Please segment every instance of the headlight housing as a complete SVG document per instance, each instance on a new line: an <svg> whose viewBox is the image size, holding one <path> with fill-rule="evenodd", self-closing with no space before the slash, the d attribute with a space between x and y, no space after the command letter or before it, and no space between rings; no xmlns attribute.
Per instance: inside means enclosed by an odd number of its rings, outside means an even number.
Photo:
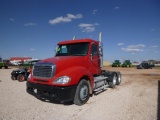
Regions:
<svg viewBox="0 0 160 120"><path fill-rule="evenodd" d="M15 74L20 73L22 72L20 71L14 71L14 69L12 73L17 73Z"/></svg>
<svg viewBox="0 0 160 120"><path fill-rule="evenodd" d="M61 77L60 77L56 79L51 83L55 84L66 84L70 82L71 78L68 76L63 76Z"/></svg>

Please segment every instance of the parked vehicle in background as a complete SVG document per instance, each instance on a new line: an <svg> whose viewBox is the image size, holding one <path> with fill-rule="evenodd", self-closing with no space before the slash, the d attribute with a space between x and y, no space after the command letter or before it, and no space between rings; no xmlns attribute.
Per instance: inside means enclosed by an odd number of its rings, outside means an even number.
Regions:
<svg viewBox="0 0 160 120"><path fill-rule="evenodd" d="M0 62L0 68L1 70L4 65L4 63L2 62Z"/></svg>
<svg viewBox="0 0 160 120"><path fill-rule="evenodd" d="M14 60L16 61L11 61L11 65L17 66L21 64L21 63L22 62L18 61Z"/></svg>
<svg viewBox="0 0 160 120"><path fill-rule="evenodd" d="M137 69L149 69L150 68L151 70L153 66L154 68L154 64L146 63L144 62L139 65L137 65Z"/></svg>
<svg viewBox="0 0 160 120"><path fill-rule="evenodd" d="M119 60L115 60L112 65L112 67L121 67L121 62Z"/></svg>
<svg viewBox="0 0 160 120"><path fill-rule="evenodd" d="M19 67L22 68L29 68L33 66L36 62L41 61L39 60L35 59L37 60L32 60L24 61L23 63L19 63Z"/></svg>
<svg viewBox="0 0 160 120"><path fill-rule="evenodd" d="M125 60L122 65L122 67L132 67L132 62L131 64L130 60Z"/></svg>
<svg viewBox="0 0 160 120"><path fill-rule="evenodd" d="M18 80L20 82L27 80L27 79L29 75L33 65L37 62L41 60L31 60L31 61L24 63L26 64L21 64L20 68L16 70L13 70L11 73L11 79L14 80Z"/></svg>
<svg viewBox="0 0 160 120"><path fill-rule="evenodd" d="M0 62L0 68L1 70L4 66L5 69L8 69L9 64L10 66L10 61L8 60L2 60L4 61Z"/></svg>
<svg viewBox="0 0 160 120"><path fill-rule="evenodd" d="M28 60L32 60L32 58L30 57L11 57L10 60L11 64L14 65L19 65L23 63L23 62Z"/></svg>

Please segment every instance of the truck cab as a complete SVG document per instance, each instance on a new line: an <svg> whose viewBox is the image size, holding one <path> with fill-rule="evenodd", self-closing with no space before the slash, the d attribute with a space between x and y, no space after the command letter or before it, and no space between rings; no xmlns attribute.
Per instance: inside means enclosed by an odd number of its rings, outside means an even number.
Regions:
<svg viewBox="0 0 160 120"><path fill-rule="evenodd" d="M88 100L91 95L100 90L102 90L107 87L115 87L115 85L119 85L121 82L121 76L120 72L108 71L102 70L102 66L103 61L102 60L103 56L102 51L102 46L101 41L97 41L90 39L79 39L77 40L73 40L63 41L58 43L58 48L57 48L55 57L50 58L42 60L34 65L33 68L31 75L27 82L27 92L41 99L46 99L62 103L66 102L73 101L73 103L77 105L81 105L85 104Z"/></svg>
<svg viewBox="0 0 160 120"><path fill-rule="evenodd" d="M70 62L70 66L75 65L72 63L77 63L76 67L79 66L83 67L82 66L91 72L91 74L100 74L101 71L100 66L100 58L98 54L99 54L98 49L98 42L90 39L83 39L81 40L74 40L62 42L58 43L58 48L56 56L55 56L56 58L69 59L71 59L67 61ZM77 62L74 61L76 60ZM60 64L62 64L61 62ZM68 62L67 64L69 64Z"/></svg>

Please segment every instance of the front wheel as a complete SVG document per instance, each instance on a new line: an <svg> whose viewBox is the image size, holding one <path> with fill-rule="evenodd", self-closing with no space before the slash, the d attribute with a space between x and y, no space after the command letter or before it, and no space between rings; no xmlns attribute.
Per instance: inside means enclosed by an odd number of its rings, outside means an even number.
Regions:
<svg viewBox="0 0 160 120"><path fill-rule="evenodd" d="M19 74L21 75L18 75L17 79L20 83L21 82L25 81L25 76L23 74Z"/></svg>
<svg viewBox="0 0 160 120"><path fill-rule="evenodd" d="M12 80L16 80L16 77L12 75L11 78Z"/></svg>
<svg viewBox="0 0 160 120"><path fill-rule="evenodd" d="M86 103L89 99L89 86L88 82L84 79L82 79L78 85L76 91L74 99L73 103L74 101L74 105L75 104L80 106Z"/></svg>
<svg viewBox="0 0 160 120"><path fill-rule="evenodd" d="M5 66L5 69L8 69L8 66Z"/></svg>

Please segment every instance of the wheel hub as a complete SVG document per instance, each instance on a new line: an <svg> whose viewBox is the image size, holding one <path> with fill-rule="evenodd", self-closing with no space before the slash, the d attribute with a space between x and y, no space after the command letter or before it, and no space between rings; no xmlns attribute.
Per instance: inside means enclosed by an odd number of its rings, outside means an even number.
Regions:
<svg viewBox="0 0 160 120"><path fill-rule="evenodd" d="M88 94L88 89L86 85L82 87L80 91L80 98L81 100L85 100L87 98Z"/></svg>

